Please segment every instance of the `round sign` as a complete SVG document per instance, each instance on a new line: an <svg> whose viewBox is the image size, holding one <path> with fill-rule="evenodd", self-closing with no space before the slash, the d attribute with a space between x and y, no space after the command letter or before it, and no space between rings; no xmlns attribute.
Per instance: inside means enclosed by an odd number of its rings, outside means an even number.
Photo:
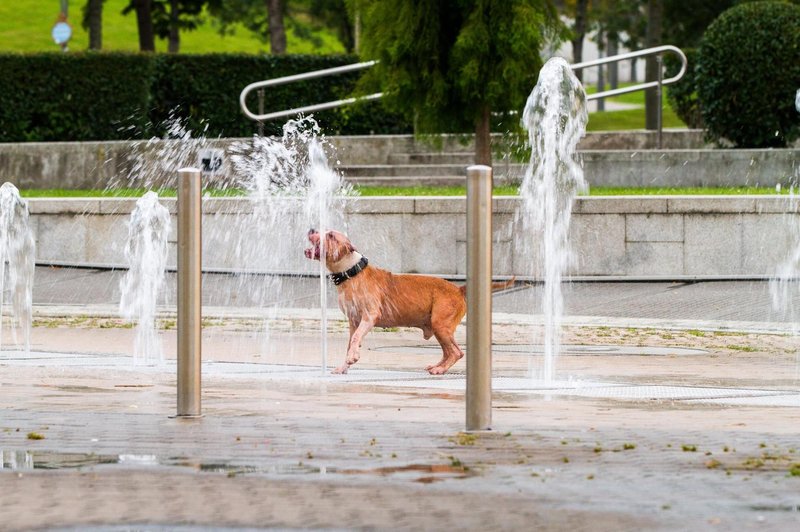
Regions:
<svg viewBox="0 0 800 532"><path fill-rule="evenodd" d="M62 45L66 43L71 38L72 30L70 25L66 22L61 21L55 24L52 30L51 34L56 44Z"/></svg>

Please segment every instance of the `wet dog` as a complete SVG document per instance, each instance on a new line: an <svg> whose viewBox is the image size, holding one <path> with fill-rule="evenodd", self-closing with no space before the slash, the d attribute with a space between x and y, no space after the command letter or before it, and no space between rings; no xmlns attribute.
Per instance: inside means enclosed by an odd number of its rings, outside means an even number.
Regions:
<svg viewBox="0 0 800 532"><path fill-rule="evenodd" d="M307 234L312 247L305 250L306 258L321 260L321 248L325 249L325 263L337 288L339 307L349 320L350 337L345 362L333 372L344 373L359 360L361 343L365 335L374 327L415 327L421 329L426 340L435 336L443 351L441 361L425 367L430 374L443 374L465 354L453 338L456 328L466 314L466 288L435 277L421 275L395 274L371 265L356 249L345 234L335 231L329 231L325 233L323 246L321 233L313 229ZM514 283L513 279L507 282L493 284L493 289L507 288Z"/></svg>

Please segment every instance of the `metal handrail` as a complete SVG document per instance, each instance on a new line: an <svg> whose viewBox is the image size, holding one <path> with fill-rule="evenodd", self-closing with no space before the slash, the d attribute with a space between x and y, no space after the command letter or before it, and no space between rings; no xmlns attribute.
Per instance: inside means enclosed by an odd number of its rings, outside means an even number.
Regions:
<svg viewBox="0 0 800 532"><path fill-rule="evenodd" d="M302 81L369 68L375 65L378 61L370 61L288 76L252 83L246 86L240 94L239 101L242 111L248 118L258 121L264 121L291 116L301 113L305 113L329 109L361 101L367 101L381 98L384 93L376 93L360 97L350 98L265 114L256 114L247 109L246 98L251 91L298 81Z"/></svg>
<svg viewBox="0 0 800 532"><path fill-rule="evenodd" d="M681 67L679 71L675 76L659 81L646 82L631 86L619 88L587 95L586 100L593 100L623 94L674 83L681 79L685 73L687 68L687 59L684 53L677 47L670 45L660 46L616 55L570 65L573 70L579 70L585 68L604 64L617 62L638 57L642 57L662 54L664 52L668 51L676 53L679 57L681 61Z"/></svg>
<svg viewBox="0 0 800 532"><path fill-rule="evenodd" d="M685 54L677 47L670 45L663 45L569 65L575 70L641 57L656 55L659 62L658 80L587 95L586 100L594 100L657 87L658 99L661 100L661 86L674 83L682 78L687 68L687 60ZM265 114L256 114L247 109L246 98L251 91L268 87L360 70L374 66L378 60L364 62L278 78L252 83L246 86L241 93L239 99L241 109L246 116L259 122L338 107L361 101L380 99L384 93L376 93L359 97L355 97L318 104ZM661 80L662 72L660 55L665 52L676 53L681 61L681 68L675 76ZM661 109L659 105L658 112L658 146L661 146ZM259 104L263 106L263 97L259 97Z"/></svg>

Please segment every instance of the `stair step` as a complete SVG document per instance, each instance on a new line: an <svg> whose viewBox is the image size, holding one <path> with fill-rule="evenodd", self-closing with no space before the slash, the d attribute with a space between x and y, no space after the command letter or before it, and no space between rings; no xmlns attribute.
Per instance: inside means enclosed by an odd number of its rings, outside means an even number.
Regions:
<svg viewBox="0 0 800 532"><path fill-rule="evenodd" d="M345 176L345 181L354 185L371 186L406 187L423 186L464 186L467 178L463 175L440 175L438 176L371 176L349 177Z"/></svg>
<svg viewBox="0 0 800 532"><path fill-rule="evenodd" d="M474 159L474 153L468 153L448 152L444 153L438 152L430 152L426 153L394 153L389 155L387 163L395 165L422 164L428 165L433 164L455 164L467 166L473 163Z"/></svg>
<svg viewBox="0 0 800 532"><path fill-rule="evenodd" d="M444 164L440 165L344 165L336 168L347 178L370 177L412 177L425 176L429 177L438 176L465 176L467 165L459 164ZM510 174L521 174L523 165L517 164L500 164L495 167L495 173Z"/></svg>

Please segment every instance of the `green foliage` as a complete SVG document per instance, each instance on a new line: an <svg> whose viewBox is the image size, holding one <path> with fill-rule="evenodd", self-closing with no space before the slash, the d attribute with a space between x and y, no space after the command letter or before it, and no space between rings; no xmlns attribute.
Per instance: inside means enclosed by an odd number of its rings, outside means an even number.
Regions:
<svg viewBox="0 0 800 532"><path fill-rule="evenodd" d="M679 118L691 128L703 129L702 114L696 88L697 79L695 70L697 59L697 49L682 49L687 58L687 69L682 79L676 83L668 86L667 99L672 109ZM674 77L678 72L682 62L673 54L665 54L666 77Z"/></svg>
<svg viewBox="0 0 800 532"><path fill-rule="evenodd" d="M503 113L513 110L519 111L533 86L542 63L539 53L547 35L553 36L561 27L550 3L545 0L383 0L366 3L362 6L363 28L362 53L368 58L380 59L381 63L365 79L362 88L379 86L387 96L387 106L414 121L418 133L474 131L477 119L486 108Z"/></svg>
<svg viewBox="0 0 800 532"><path fill-rule="evenodd" d="M709 26L702 40L697 61L697 89L707 130L711 138L718 141L726 139L738 147L764 148L784 146L800 135L800 117L794 107L795 93L800 84L800 7L790 3L766 1L741 4L726 11Z"/></svg>
<svg viewBox="0 0 800 532"><path fill-rule="evenodd" d="M37 55L7 54L0 55L0 137L0 141L55 141L101 139L122 139L131 137L128 129L145 130L150 102L150 87L154 66L152 58L146 55L116 53L112 54L86 53L82 54L46 53Z"/></svg>
<svg viewBox="0 0 800 532"><path fill-rule="evenodd" d="M39 1L29 0L23 1L5 0L0 2L0 48L4 52L30 52L61 51L49 35L58 11L59 2L55 0ZM239 12L239 18L227 22L217 17L207 7L195 21L200 25L193 31L181 31L181 53L269 53L269 46L264 33L257 34L248 30L250 13ZM344 53L345 49L327 20L319 20L303 11L303 6L312 0L292 0L287 15L287 52L293 54L327 54ZM123 15L122 11L130 0L105 0L103 11L103 51L138 51L138 34L135 14ZM86 0L70 1L70 21L73 27L73 37L68 45L71 51L85 50L88 46L88 33L80 22L83 16L81 9ZM167 41L156 36L156 51L167 51ZM264 0L260 0L258 4L262 13L266 12ZM218 0L235 7L237 0ZM326 2L337 2L341 0L319 0ZM220 30L223 25L225 30L221 35Z"/></svg>
<svg viewBox="0 0 800 532"><path fill-rule="evenodd" d="M239 109L238 95L246 85L254 81L343 65L358 61L352 56L210 54L202 55L98 53L68 54L49 53L45 54L0 54L0 135L0 141L62 141L131 139L165 135L168 118L179 118L190 131L210 137L249 136L257 132L257 124L244 116ZM326 134L404 133L410 130L408 123L384 111L381 102L368 102L360 105L321 112L314 114ZM339 99L349 95L356 83L358 73L275 87L265 91L265 112L287 109ZM265 123L265 134L280 134L282 120ZM248 103L251 110L258 110L257 95L253 93Z"/></svg>
<svg viewBox="0 0 800 532"><path fill-rule="evenodd" d="M686 0L663 0L663 43L677 46L682 49L687 48L695 48L699 45L701 37L708 26L722 13L737 3L741 3L741 0L704 0L700 2L692 2L691 9L687 9Z"/></svg>

